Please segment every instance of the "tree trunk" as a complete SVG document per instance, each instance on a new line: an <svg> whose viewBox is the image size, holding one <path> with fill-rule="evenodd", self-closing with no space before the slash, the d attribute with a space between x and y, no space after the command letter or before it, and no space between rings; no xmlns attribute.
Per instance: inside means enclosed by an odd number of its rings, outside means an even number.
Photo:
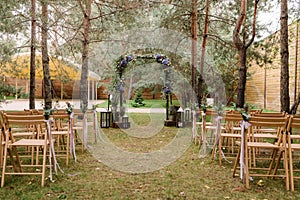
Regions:
<svg viewBox="0 0 300 200"><path fill-rule="evenodd" d="M243 48L239 51L239 75L238 88L237 103L237 107L241 108L242 107L244 106L245 102L245 94L247 73L246 60L246 50L247 49Z"/></svg>
<svg viewBox="0 0 300 200"><path fill-rule="evenodd" d="M84 16L83 23L83 31L82 54L82 67L81 72L80 91L80 102L81 100L80 106L83 113L85 113L87 109L88 105L88 68L89 44L90 21L91 7L91 0L87 0L85 4L86 9L83 9L83 5L79 2L83 10L82 11Z"/></svg>
<svg viewBox="0 0 300 200"><path fill-rule="evenodd" d="M288 13L287 0L281 0L281 13L280 22L281 26L280 33L280 44L281 64L281 68L280 89L281 110L282 111L284 111L289 112L290 103L289 90L289 70L288 65L289 67L289 62L288 37Z"/></svg>
<svg viewBox="0 0 300 200"><path fill-rule="evenodd" d="M192 71L191 84L194 92L196 93L196 76L197 58L197 9L198 5L197 4L197 0L192 0L192 5L191 22L191 26L192 44L191 54L192 58Z"/></svg>
<svg viewBox="0 0 300 200"><path fill-rule="evenodd" d="M202 102L203 94L203 75L205 61L206 45L208 31L209 21L208 16L209 18L210 0L206 0L206 11L205 16L204 29L203 34L202 47L201 51L200 68L200 74L198 80L198 100L199 106Z"/></svg>
<svg viewBox="0 0 300 200"><path fill-rule="evenodd" d="M31 47L30 66L30 80L29 105L29 109L35 109L35 67L36 69L35 62L35 58L36 40L36 0L31 0Z"/></svg>
<svg viewBox="0 0 300 200"><path fill-rule="evenodd" d="M42 56L43 72L44 82L43 80L44 96L44 104L45 108L52 108L52 103L51 84L50 74L49 63L48 50L47 46L48 28L48 13L47 8L48 4L48 0L43 0L41 1L42 7Z"/></svg>
<svg viewBox="0 0 300 200"><path fill-rule="evenodd" d="M80 90L80 107L82 112L84 116L83 122L83 126L85 127L83 131L84 144L84 148L87 149L87 117L88 97L88 66L89 46L89 42L90 22L91 8L92 0L86 0L83 6L81 0L78 0L83 16L84 16L83 21L83 29L82 52L82 67L81 71Z"/></svg>
<svg viewBox="0 0 300 200"><path fill-rule="evenodd" d="M296 37L295 52L295 71L294 75L295 73L294 92L294 101L295 103L297 99L297 95L298 81L298 46L299 30L299 21L297 21L296 26Z"/></svg>
<svg viewBox="0 0 300 200"><path fill-rule="evenodd" d="M239 57L239 73L238 92L236 105L239 109L243 107L245 103L245 95L247 67L246 65L247 57L247 50L249 46L253 43L255 36L256 29L255 28L256 23L257 5L259 1L260 0L254 0L254 9L252 27L252 36L249 42L246 45L245 37L245 33L243 36L243 41L241 40L240 35L241 29L246 17L247 0L241 0L241 11L239 16L237 19L236 25L233 32L233 41L238 51Z"/></svg>

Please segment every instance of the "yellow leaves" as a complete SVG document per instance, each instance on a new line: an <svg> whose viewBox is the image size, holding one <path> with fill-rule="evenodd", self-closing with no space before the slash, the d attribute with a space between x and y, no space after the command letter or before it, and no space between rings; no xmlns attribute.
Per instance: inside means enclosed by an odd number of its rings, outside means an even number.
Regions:
<svg viewBox="0 0 300 200"><path fill-rule="evenodd" d="M257 185L261 187L265 185L264 184L263 180L260 179L257 183Z"/></svg>
<svg viewBox="0 0 300 200"><path fill-rule="evenodd" d="M209 189L211 188L207 185L203 186L207 189Z"/></svg>
<svg viewBox="0 0 300 200"><path fill-rule="evenodd" d="M51 79L60 79L58 80L72 79L70 80L78 79L78 69L74 66L68 65L65 61L50 57L49 56L49 61L50 73ZM30 76L30 55L22 55L14 58L11 63L6 64L6 66L3 73L6 76L17 78L29 78ZM36 58L36 78L42 79L43 75L42 59L41 55L37 55Z"/></svg>

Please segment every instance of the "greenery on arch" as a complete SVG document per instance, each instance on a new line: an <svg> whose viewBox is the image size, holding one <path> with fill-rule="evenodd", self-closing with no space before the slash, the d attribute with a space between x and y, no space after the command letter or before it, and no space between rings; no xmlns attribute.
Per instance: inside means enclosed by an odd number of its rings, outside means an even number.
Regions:
<svg viewBox="0 0 300 200"><path fill-rule="evenodd" d="M127 54L129 55L123 55L119 57L120 58L115 61L114 67L115 73L115 77L113 81L113 89L114 89L120 92L124 92L124 88L123 73L124 75L126 69L130 67L132 64L142 60L143 61L147 63L151 63L155 62L161 64L162 66L163 71L167 74L171 73L170 72L170 70L174 68L168 58L163 54L155 54L135 55L131 55ZM163 89L164 94L171 94L172 87L170 77L167 75Z"/></svg>

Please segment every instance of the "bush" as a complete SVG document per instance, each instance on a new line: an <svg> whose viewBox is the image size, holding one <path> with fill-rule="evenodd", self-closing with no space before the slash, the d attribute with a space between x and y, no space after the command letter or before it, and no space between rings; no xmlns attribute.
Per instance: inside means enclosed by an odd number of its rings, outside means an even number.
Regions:
<svg viewBox="0 0 300 200"><path fill-rule="evenodd" d="M134 101L130 104L134 107L140 107L145 106L145 103L143 102L144 100L142 96L142 92L141 89L138 89L135 94Z"/></svg>
<svg viewBox="0 0 300 200"><path fill-rule="evenodd" d="M21 87L20 87L16 90L17 89L13 86L12 86L6 84L2 84L4 85L0 85L0 98L3 99L5 95L6 96L11 96L15 97L17 94L18 98L25 98L29 97L29 94L23 93L21 92L23 88Z"/></svg>

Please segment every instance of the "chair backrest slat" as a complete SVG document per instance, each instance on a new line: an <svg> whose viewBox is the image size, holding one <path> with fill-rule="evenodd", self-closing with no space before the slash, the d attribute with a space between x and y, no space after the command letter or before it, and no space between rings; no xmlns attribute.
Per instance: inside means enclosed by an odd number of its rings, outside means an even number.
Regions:
<svg viewBox="0 0 300 200"><path fill-rule="evenodd" d="M254 113L253 116L262 117L282 117L286 116L286 113L284 112L259 112L261 113L257 112L259 113Z"/></svg>
<svg viewBox="0 0 300 200"><path fill-rule="evenodd" d="M281 117L267 117L257 116L253 116L249 119L249 123L256 126L274 127L281 127L286 128L286 127L288 123L289 118L285 116Z"/></svg>

